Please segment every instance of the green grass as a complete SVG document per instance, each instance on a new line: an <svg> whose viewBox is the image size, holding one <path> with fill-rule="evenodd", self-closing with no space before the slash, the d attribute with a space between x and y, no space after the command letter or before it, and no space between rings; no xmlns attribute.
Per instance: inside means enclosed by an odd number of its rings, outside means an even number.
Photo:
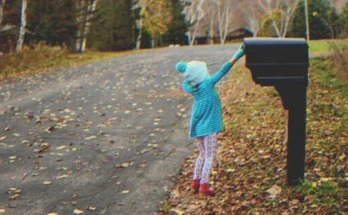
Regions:
<svg viewBox="0 0 348 215"><path fill-rule="evenodd" d="M332 68L335 66L335 62L334 62L329 58L322 57L320 58L314 58L310 60L311 67L312 67L314 72L324 86L328 87L332 86L336 88L340 89L344 97L347 98L348 96L348 84L344 81L340 80L339 76L338 78L337 76Z"/></svg>
<svg viewBox="0 0 348 215"><path fill-rule="evenodd" d="M310 52L325 52L330 51L330 44L333 42L340 41L348 43L348 39L340 40L334 40L328 39L326 40L310 40L308 43Z"/></svg>
<svg viewBox="0 0 348 215"><path fill-rule="evenodd" d="M329 51L330 49L330 41L333 41L331 40L312 40L308 42L310 52L316 52Z"/></svg>

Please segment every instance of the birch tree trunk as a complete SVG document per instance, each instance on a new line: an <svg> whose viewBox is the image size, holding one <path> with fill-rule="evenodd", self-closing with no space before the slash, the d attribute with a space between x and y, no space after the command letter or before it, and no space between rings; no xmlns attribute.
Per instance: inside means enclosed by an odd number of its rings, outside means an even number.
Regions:
<svg viewBox="0 0 348 215"><path fill-rule="evenodd" d="M3 13L4 15L3 10L4 5L5 7L6 0L0 0L0 32L2 31L2 27Z"/></svg>
<svg viewBox="0 0 348 215"><path fill-rule="evenodd" d="M79 52L81 51L82 37L82 24L84 19L85 11L85 1L83 0L77 0L76 3L76 8L78 12L78 14L76 18L76 23L78 27L75 42L75 52Z"/></svg>
<svg viewBox="0 0 348 215"><path fill-rule="evenodd" d="M89 33L91 25L92 19L94 16L96 10L97 4L98 4L100 0L92 0L92 2L89 2L89 4L87 8L87 13L84 27L83 31L81 48L80 52L85 52L87 41L87 37Z"/></svg>
<svg viewBox="0 0 348 215"><path fill-rule="evenodd" d="M289 24L299 3L302 0L258 0L259 5L264 11L265 12L269 14L269 17L276 34L279 37L285 37L287 33ZM279 13L280 17L279 16L278 20L274 13Z"/></svg>
<svg viewBox="0 0 348 215"><path fill-rule="evenodd" d="M188 33L187 33L190 47L191 46L195 44L194 43L196 36L197 31L199 27L200 22L204 17L206 14L204 6L204 2L205 4L206 0L193 0L190 5L186 6L183 11L183 14L185 14L185 19L192 25L190 28Z"/></svg>
<svg viewBox="0 0 348 215"><path fill-rule="evenodd" d="M214 17L213 15L211 18L210 24L209 35L209 40L210 38L209 44L214 44L214 20L215 22Z"/></svg>
<svg viewBox="0 0 348 215"><path fill-rule="evenodd" d="M199 24L199 22L198 20L194 27L194 29L192 35L190 31L190 39L189 43L190 41L190 46L196 45L194 44L196 37Z"/></svg>
<svg viewBox="0 0 348 215"><path fill-rule="evenodd" d="M25 35L26 21L26 12L28 1L29 0L22 0L21 13L21 21L19 33L18 39L16 47L16 52L20 52L22 49L23 44Z"/></svg>
<svg viewBox="0 0 348 215"><path fill-rule="evenodd" d="M138 28L139 30L136 42L136 50L139 50L141 46L142 33L143 29L143 20L141 17L139 20Z"/></svg>
<svg viewBox="0 0 348 215"><path fill-rule="evenodd" d="M87 42L87 37L89 33L91 25L92 19L93 18L98 4L100 0L78 0L76 3L76 7L78 11L78 15L76 19L76 20L78 27L75 43L75 51L77 52L81 52L81 53L85 51Z"/></svg>
<svg viewBox="0 0 348 215"><path fill-rule="evenodd" d="M217 0L216 3L215 7L217 8L217 13L218 29L220 39L220 43L223 44L224 44L228 34L230 32L231 28L231 22L233 14L233 7L232 3L238 4L237 3L236 1L226 0Z"/></svg>
<svg viewBox="0 0 348 215"><path fill-rule="evenodd" d="M242 9L244 15L244 19L250 31L251 30L253 33L253 37L255 37L257 36L259 31L261 28L261 18L262 14L259 8L256 6L254 1L249 1L241 5L241 9Z"/></svg>
<svg viewBox="0 0 348 215"><path fill-rule="evenodd" d="M283 39L286 35L288 30L289 25L296 10L301 0L294 0L290 1L288 0L286 10L285 17L285 21L283 30L282 35Z"/></svg>
<svg viewBox="0 0 348 215"><path fill-rule="evenodd" d="M209 44L214 44L215 29L216 21L216 17L217 13L215 5L215 3L211 0L207 2L207 8L209 8L209 12L206 16L205 19L208 20L209 29L208 32L209 36L208 40Z"/></svg>

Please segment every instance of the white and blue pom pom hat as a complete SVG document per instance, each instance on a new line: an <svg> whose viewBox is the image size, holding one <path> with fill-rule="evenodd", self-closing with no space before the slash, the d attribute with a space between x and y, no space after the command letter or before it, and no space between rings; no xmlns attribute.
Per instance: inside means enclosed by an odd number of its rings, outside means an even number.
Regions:
<svg viewBox="0 0 348 215"><path fill-rule="evenodd" d="M208 77L210 76L208 70L207 65L205 62L201 61L191 61L187 63L182 61L176 64L176 70L177 70L183 73L183 77L187 80L195 83L198 84L202 82Z"/></svg>

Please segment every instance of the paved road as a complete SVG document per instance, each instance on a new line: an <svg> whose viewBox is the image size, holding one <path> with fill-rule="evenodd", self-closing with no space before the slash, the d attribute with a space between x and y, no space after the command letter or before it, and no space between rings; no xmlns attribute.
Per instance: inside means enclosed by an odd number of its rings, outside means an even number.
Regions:
<svg viewBox="0 0 348 215"><path fill-rule="evenodd" d="M6 210L5 215L19 214L38 215L54 212L58 214L69 215L78 208L86 214L138 214L153 214L159 207L166 194L172 187L171 177L177 174L186 157L192 153L192 147L188 147L187 137L191 99L178 90L182 79L174 69L175 63L180 60L202 60L215 64L209 68L214 72L222 63L230 58L237 49L237 45L186 47L163 49L119 57L67 68L61 68L0 82L0 209Z"/></svg>

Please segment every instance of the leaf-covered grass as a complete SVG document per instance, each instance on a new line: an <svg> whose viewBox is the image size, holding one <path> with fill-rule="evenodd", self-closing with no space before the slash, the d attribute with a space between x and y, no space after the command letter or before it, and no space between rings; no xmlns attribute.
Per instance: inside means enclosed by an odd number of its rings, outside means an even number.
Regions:
<svg viewBox="0 0 348 215"><path fill-rule="evenodd" d="M132 51L112 52L105 52L87 51L84 53L70 53L66 48L57 46L49 46L44 43L40 43L33 48L25 47L22 52L16 53L4 54L1 60L0 67L0 78L6 78L9 76L13 76L22 75L25 73L35 72L36 70L53 67L70 65L76 63L81 63L91 61L98 60L115 57L127 54L132 54L147 51L147 50Z"/></svg>
<svg viewBox="0 0 348 215"><path fill-rule="evenodd" d="M230 75L226 83L220 91L223 104L225 132L219 135L219 141L217 157L210 183L217 189L217 195L213 197L203 197L192 193L190 189L193 167L193 162L197 155L197 151L187 160L180 173L175 179L176 184L165 203L160 214L288 214L346 214L348 202L348 133L347 122L348 118L347 101L347 96L342 93L343 88L323 76L324 71L330 70L331 64L330 59L312 59L309 77L310 81L308 89L306 157L305 179L299 186L289 187L286 183L286 157L287 153L286 144L284 140L287 115L276 92L270 87L261 87L254 84L251 79L249 71L241 67L237 67ZM280 194L275 194L273 198L267 192L270 188L277 189Z"/></svg>

